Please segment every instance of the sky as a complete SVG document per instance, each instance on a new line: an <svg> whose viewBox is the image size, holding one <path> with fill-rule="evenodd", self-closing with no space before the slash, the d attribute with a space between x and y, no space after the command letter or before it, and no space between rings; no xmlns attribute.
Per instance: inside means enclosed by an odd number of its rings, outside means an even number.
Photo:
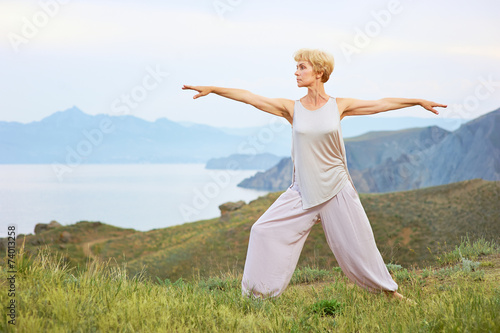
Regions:
<svg viewBox="0 0 500 333"><path fill-rule="evenodd" d="M471 0L307 1L243 0L135 1L1 0L0 5L0 121L32 122L75 106L89 114L131 115L152 121L165 117L173 121L198 123L222 127L248 127L268 124L273 116L247 105L213 95L193 100L194 92L181 90L182 84L223 86L245 89L264 96L300 99L308 90L296 87L294 52L301 48L318 48L334 54L336 67L325 89L330 96L369 99L388 97L422 98L449 105L438 117L472 119L500 107L500 3L495 0ZM437 117L423 108L414 107L375 115L382 117Z"/></svg>

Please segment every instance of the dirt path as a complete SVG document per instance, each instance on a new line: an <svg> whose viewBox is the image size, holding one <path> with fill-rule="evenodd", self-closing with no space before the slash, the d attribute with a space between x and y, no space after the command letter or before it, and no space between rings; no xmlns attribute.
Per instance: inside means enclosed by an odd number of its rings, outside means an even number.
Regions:
<svg viewBox="0 0 500 333"><path fill-rule="evenodd" d="M105 242L109 240L126 238L134 236L137 233L130 233L132 234L127 234L122 236L118 236L102 238L83 243L81 246L85 257L89 257L96 260L97 256L92 252L91 248L93 245Z"/></svg>
<svg viewBox="0 0 500 333"><path fill-rule="evenodd" d="M107 241L113 239L120 238L122 237L107 237L109 238L104 238L95 240L88 242L82 244L82 249L84 253L85 257L89 257L93 259L96 259L96 256L92 253L91 248L93 245Z"/></svg>

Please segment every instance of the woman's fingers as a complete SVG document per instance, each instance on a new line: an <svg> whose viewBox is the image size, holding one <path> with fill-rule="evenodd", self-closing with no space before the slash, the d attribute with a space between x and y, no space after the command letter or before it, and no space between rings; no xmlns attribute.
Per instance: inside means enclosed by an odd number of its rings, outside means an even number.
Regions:
<svg viewBox="0 0 500 333"><path fill-rule="evenodd" d="M195 86L187 85L185 85L181 88L185 90L187 89L190 90L195 90L199 92L202 90L199 87Z"/></svg>
<svg viewBox="0 0 500 333"><path fill-rule="evenodd" d="M434 103L433 107L441 107L446 108L447 106L448 105L438 103ZM433 111L436 113L434 114L439 114L439 112L433 108Z"/></svg>
<svg viewBox="0 0 500 333"><path fill-rule="evenodd" d="M431 104L431 107L442 107L446 108L447 106L448 105L433 102L429 103Z"/></svg>
<svg viewBox="0 0 500 333"><path fill-rule="evenodd" d="M426 103L428 105L423 105L426 109L438 115L440 113L434 108L437 107L441 107L446 108L447 106L448 105L432 102L428 101L430 102Z"/></svg>
<svg viewBox="0 0 500 333"><path fill-rule="evenodd" d="M183 85L182 89L196 90L194 86L187 85Z"/></svg>
<svg viewBox="0 0 500 333"><path fill-rule="evenodd" d="M207 95L202 93L202 89L199 88L199 87L187 85L183 85L182 89L185 90L194 90L198 92L200 92L192 97L194 98L192 99L197 99L197 98L205 95Z"/></svg>

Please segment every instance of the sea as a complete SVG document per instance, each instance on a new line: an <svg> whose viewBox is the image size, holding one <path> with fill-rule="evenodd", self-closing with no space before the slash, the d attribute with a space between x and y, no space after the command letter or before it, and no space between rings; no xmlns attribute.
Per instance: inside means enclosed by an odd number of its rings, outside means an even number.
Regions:
<svg viewBox="0 0 500 333"><path fill-rule="evenodd" d="M269 192L237 187L237 183L261 170L207 170L204 164L84 164L61 169L49 164L37 165L0 165L0 237L6 237L8 225L16 225L17 234L33 234L36 223L48 223L53 220L65 225L73 224L80 221L97 221L119 227L145 231L177 225L220 216L219 206L225 202L242 200L247 203Z"/></svg>

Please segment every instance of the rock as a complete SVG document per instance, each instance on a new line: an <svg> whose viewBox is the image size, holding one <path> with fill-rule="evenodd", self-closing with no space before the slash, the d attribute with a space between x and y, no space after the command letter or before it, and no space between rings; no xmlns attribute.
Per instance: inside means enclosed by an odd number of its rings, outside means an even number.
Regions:
<svg viewBox="0 0 500 333"><path fill-rule="evenodd" d="M71 241L71 234L67 231L63 231L60 235L60 236L59 240L63 243L67 243Z"/></svg>
<svg viewBox="0 0 500 333"><path fill-rule="evenodd" d="M223 215L227 213L228 212L234 211L239 209L245 205L245 202L241 200L237 202L228 202L223 204L219 206L219 208L221 211L221 215Z"/></svg>
<svg viewBox="0 0 500 333"><path fill-rule="evenodd" d="M54 220L53 220L49 223L48 227L51 228L61 227L62 225L56 221Z"/></svg>
<svg viewBox="0 0 500 333"><path fill-rule="evenodd" d="M37 223L34 230L35 234L38 234L47 230L63 226L61 224L54 220L48 224L44 223Z"/></svg>
<svg viewBox="0 0 500 333"><path fill-rule="evenodd" d="M48 224L44 223L40 223L36 224L36 225L34 229L35 234L40 234L42 232L47 230L48 228Z"/></svg>
<svg viewBox="0 0 500 333"><path fill-rule="evenodd" d="M39 238L33 237L35 238L33 238L28 242L32 245L35 246L44 244L44 240Z"/></svg>
<svg viewBox="0 0 500 333"><path fill-rule="evenodd" d="M221 212L221 219L226 221L229 217L229 213L235 211L239 209L245 205L244 201L241 200L237 202L228 202L223 204L219 206L219 208Z"/></svg>

